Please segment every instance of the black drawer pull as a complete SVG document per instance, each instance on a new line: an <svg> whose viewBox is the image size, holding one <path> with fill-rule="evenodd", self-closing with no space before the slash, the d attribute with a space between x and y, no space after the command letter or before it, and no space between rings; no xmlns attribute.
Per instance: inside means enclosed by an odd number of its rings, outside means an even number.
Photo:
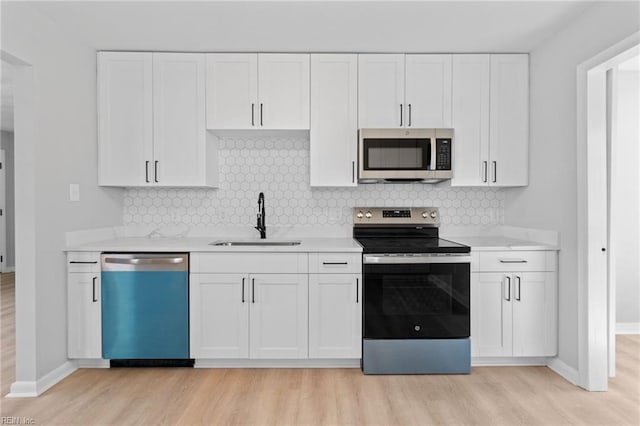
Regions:
<svg viewBox="0 0 640 426"><path fill-rule="evenodd" d="M71 261L68 263L73 264L96 264L99 262L97 261Z"/></svg>
<svg viewBox="0 0 640 426"><path fill-rule="evenodd" d="M348 262L323 262L323 265L348 265Z"/></svg>

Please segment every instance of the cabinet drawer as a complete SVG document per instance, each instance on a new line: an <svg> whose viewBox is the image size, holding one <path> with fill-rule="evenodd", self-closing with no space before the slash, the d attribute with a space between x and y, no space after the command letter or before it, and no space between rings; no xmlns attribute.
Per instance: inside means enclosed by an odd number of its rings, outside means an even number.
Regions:
<svg viewBox="0 0 640 426"><path fill-rule="evenodd" d="M100 272L101 268L100 263L100 252L69 252L67 255L67 272L73 272L83 273L88 272Z"/></svg>
<svg viewBox="0 0 640 426"><path fill-rule="evenodd" d="M309 253L309 273L357 273L362 273L362 255L359 253Z"/></svg>
<svg viewBox="0 0 640 426"><path fill-rule="evenodd" d="M307 253L192 253L190 257L190 273L197 273L304 273L308 273L308 257Z"/></svg>
<svg viewBox="0 0 640 426"><path fill-rule="evenodd" d="M479 252L479 272L501 272L544 271L556 271L556 251L498 251L496 252Z"/></svg>

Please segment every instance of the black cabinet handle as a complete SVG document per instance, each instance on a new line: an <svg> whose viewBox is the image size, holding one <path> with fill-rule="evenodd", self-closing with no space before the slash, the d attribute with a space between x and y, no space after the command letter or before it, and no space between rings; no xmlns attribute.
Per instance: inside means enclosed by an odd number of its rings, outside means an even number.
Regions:
<svg viewBox="0 0 640 426"><path fill-rule="evenodd" d="M517 288L516 286L517 291L515 299L517 301L521 301L521 278L518 276L516 276L517 284Z"/></svg>
<svg viewBox="0 0 640 426"><path fill-rule="evenodd" d="M400 104L400 127L404 126L403 125L403 104Z"/></svg>
<svg viewBox="0 0 640 426"><path fill-rule="evenodd" d="M242 292L241 299L242 303L245 303L245 299L244 295L245 291L245 279L243 276L242 281Z"/></svg>
<svg viewBox="0 0 640 426"><path fill-rule="evenodd" d="M496 183L497 181L497 161L494 161L492 162L493 166L493 183Z"/></svg>
<svg viewBox="0 0 640 426"><path fill-rule="evenodd" d="M255 126L255 120L254 115L255 117L254 108L255 110L255 105L253 102L251 105L251 126Z"/></svg>
<svg viewBox="0 0 640 426"><path fill-rule="evenodd" d="M159 161L155 161L154 168L154 179L157 184L159 182L158 175L158 167Z"/></svg>
<svg viewBox="0 0 640 426"><path fill-rule="evenodd" d="M263 126L263 105L261 102L260 107L260 126Z"/></svg>
<svg viewBox="0 0 640 426"><path fill-rule="evenodd" d="M356 302L358 305L359 301L359 278L356 278Z"/></svg>
<svg viewBox="0 0 640 426"><path fill-rule="evenodd" d="M508 294L505 300L507 301L511 301L511 278L508 276L506 276L507 281L508 281L506 285L507 287L507 294Z"/></svg>
<svg viewBox="0 0 640 426"><path fill-rule="evenodd" d="M348 262L323 262L323 265L348 265Z"/></svg>
<svg viewBox="0 0 640 426"><path fill-rule="evenodd" d="M485 184L488 180L488 163L487 161L483 161L483 182L485 182Z"/></svg>
<svg viewBox="0 0 640 426"><path fill-rule="evenodd" d="M68 263L73 264L96 264L99 262L97 261L71 261Z"/></svg>
<svg viewBox="0 0 640 426"><path fill-rule="evenodd" d="M149 183L149 161L145 161L145 179L146 183Z"/></svg>
<svg viewBox="0 0 640 426"><path fill-rule="evenodd" d="M352 161L352 183L355 183L355 161Z"/></svg>
<svg viewBox="0 0 640 426"><path fill-rule="evenodd" d="M255 278L252 278L252 303L255 303Z"/></svg>
<svg viewBox="0 0 640 426"><path fill-rule="evenodd" d="M411 104L408 104L408 127L411 127L412 117L412 108Z"/></svg>
<svg viewBox="0 0 640 426"><path fill-rule="evenodd" d="M98 301L96 297L96 287L97 277L93 277L92 282L92 300L94 303Z"/></svg>

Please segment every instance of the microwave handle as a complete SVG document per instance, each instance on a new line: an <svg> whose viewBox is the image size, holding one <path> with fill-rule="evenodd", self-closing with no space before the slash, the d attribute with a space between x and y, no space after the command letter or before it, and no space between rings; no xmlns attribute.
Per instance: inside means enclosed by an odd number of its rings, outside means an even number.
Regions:
<svg viewBox="0 0 640 426"><path fill-rule="evenodd" d="M437 144L436 139L435 137L431 139L430 147L431 149L431 153L430 170L436 170L437 148Z"/></svg>

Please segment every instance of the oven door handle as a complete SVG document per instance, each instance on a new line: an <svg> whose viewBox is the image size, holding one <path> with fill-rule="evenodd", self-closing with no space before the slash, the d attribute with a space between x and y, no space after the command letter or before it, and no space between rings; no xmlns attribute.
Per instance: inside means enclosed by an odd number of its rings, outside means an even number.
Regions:
<svg viewBox="0 0 640 426"><path fill-rule="evenodd" d="M432 264L471 263L471 257L467 254L428 255L430 254L421 255L399 256L377 255L363 255L363 264Z"/></svg>

